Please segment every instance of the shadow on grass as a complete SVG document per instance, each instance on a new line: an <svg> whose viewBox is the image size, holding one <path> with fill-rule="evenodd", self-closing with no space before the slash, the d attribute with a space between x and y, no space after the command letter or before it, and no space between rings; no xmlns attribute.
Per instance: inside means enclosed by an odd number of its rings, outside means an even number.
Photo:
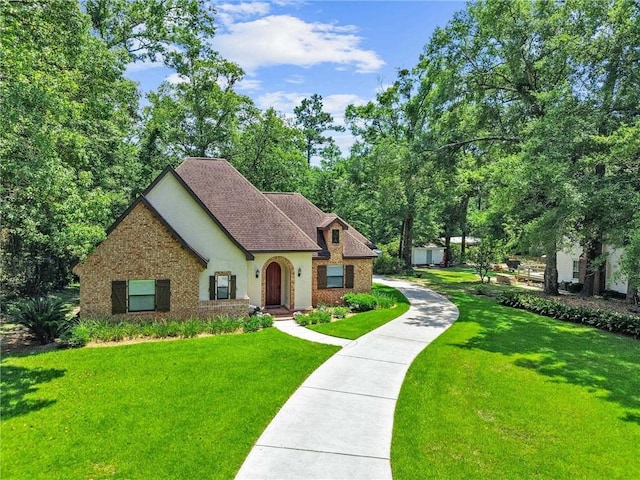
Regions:
<svg viewBox="0 0 640 480"><path fill-rule="evenodd" d="M515 356L514 364L520 367L531 369L556 381L582 386L601 397L628 409L623 420L640 424L640 342L587 327L570 324L514 309L497 305L493 301L463 294L455 294L455 301L461 312L458 322L475 322L483 328L480 332L465 343L457 346L462 348L475 349Z"/></svg>
<svg viewBox="0 0 640 480"><path fill-rule="evenodd" d="M39 384L45 383L64 376L66 370L41 368L31 369L10 365L0 365L0 390L1 394L0 409L0 417L4 420L36 411L54 404L56 400L47 400L27 398L27 395L36 392Z"/></svg>

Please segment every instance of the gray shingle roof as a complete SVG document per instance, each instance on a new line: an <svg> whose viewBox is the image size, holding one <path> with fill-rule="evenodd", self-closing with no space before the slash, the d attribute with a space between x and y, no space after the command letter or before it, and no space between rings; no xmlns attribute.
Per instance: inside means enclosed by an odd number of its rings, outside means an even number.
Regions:
<svg viewBox="0 0 640 480"><path fill-rule="evenodd" d="M356 258L360 257L371 258L377 256L371 249L373 244L342 219L334 214L325 213L299 193L271 193L265 193L267 198L298 225L309 237L317 238L322 250L327 250L322 235L318 235L318 229L325 229L336 220L344 224L344 239L343 256L349 258ZM313 256L323 256L321 251Z"/></svg>
<svg viewBox="0 0 640 480"><path fill-rule="evenodd" d="M271 251L317 251L321 249L311 237L256 188L227 161L219 159L187 158L175 171L234 239L250 252Z"/></svg>

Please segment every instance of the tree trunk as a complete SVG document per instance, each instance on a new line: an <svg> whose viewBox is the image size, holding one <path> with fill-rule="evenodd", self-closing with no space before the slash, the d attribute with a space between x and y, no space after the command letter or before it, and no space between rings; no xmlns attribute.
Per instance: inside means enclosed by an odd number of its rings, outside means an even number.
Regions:
<svg viewBox="0 0 640 480"><path fill-rule="evenodd" d="M630 304L635 305L640 303L640 292L638 287L630 280L628 282L626 296L626 303Z"/></svg>
<svg viewBox="0 0 640 480"><path fill-rule="evenodd" d="M443 259L443 267L448 267L450 259L450 242L451 238L448 232L445 236L445 247Z"/></svg>
<svg viewBox="0 0 640 480"><path fill-rule="evenodd" d="M545 269L544 276L544 293L549 295L553 295L555 296L559 295L558 284L557 255L556 249L554 248L547 252Z"/></svg>
<svg viewBox="0 0 640 480"><path fill-rule="evenodd" d="M583 297L590 297L599 292L596 292L596 275L602 276L601 273L601 268L594 265L596 261L602 252L602 243L598 240L591 240L584 249L584 253L586 265L586 269L582 291L580 295Z"/></svg>
<svg viewBox="0 0 640 480"><path fill-rule="evenodd" d="M412 249L413 225L413 216L409 215L403 221L403 226L401 240L401 258L404 260L405 266L407 269L411 268L412 253Z"/></svg>
<svg viewBox="0 0 640 480"><path fill-rule="evenodd" d="M460 209L461 218L460 225L462 234L461 239L461 246L460 263L466 263L466 248L467 226L467 215L470 196L466 194L461 202Z"/></svg>

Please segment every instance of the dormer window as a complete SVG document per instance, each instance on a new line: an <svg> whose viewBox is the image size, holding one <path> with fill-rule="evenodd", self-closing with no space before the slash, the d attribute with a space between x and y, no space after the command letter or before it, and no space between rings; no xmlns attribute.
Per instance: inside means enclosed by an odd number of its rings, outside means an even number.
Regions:
<svg viewBox="0 0 640 480"><path fill-rule="evenodd" d="M340 230L338 229L332 229L332 243L335 244L339 244L340 242Z"/></svg>

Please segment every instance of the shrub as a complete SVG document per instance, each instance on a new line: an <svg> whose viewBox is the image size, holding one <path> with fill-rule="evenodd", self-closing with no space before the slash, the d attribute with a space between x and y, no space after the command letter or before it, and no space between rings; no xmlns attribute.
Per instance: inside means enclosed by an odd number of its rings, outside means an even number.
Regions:
<svg viewBox="0 0 640 480"><path fill-rule="evenodd" d="M383 252L374 260L374 264L373 269L374 273L383 275L390 274L396 274L402 271L404 267L404 263L402 259L395 257Z"/></svg>
<svg viewBox="0 0 640 480"><path fill-rule="evenodd" d="M65 304L63 300L44 297L32 298L18 303L11 315L14 321L26 327L39 343L46 344L51 342L71 326L70 322L65 319L69 311L69 306Z"/></svg>
<svg viewBox="0 0 640 480"><path fill-rule="evenodd" d="M293 316L294 320L297 324L301 326L305 326L309 324L309 320L308 315L304 314L301 312L295 312Z"/></svg>
<svg viewBox="0 0 640 480"><path fill-rule="evenodd" d="M325 323L329 323L331 320L331 313L328 311L323 311L315 310L317 311L312 311L306 314L300 314L294 315L294 319L299 325L304 326L311 324Z"/></svg>
<svg viewBox="0 0 640 480"><path fill-rule="evenodd" d="M273 319L272 315L268 314L263 314L260 316L258 316L260 323L261 328L268 328L273 326L274 319Z"/></svg>
<svg viewBox="0 0 640 480"><path fill-rule="evenodd" d="M331 312L333 317L339 319L345 318L346 316L350 311L348 307L334 307Z"/></svg>
<svg viewBox="0 0 640 480"><path fill-rule="evenodd" d="M371 294L357 293L348 293L344 295L343 299L345 303L350 309L351 311L358 312L362 312L372 310L376 308L377 304L377 297Z"/></svg>
<svg viewBox="0 0 640 480"><path fill-rule="evenodd" d="M250 333L258 331L261 327L261 323L259 318L255 316L245 319L242 323L242 327L244 332L246 333Z"/></svg>
<svg viewBox="0 0 640 480"><path fill-rule="evenodd" d="M376 300L376 307L382 309L386 308L390 308L396 303L393 297L385 293L374 291L373 294Z"/></svg>
<svg viewBox="0 0 640 480"><path fill-rule="evenodd" d="M580 307L570 306L554 300L516 292L507 292L498 297L498 303L516 308L527 310L538 314L555 318L561 320L588 325L596 328L626 335L636 338L640 338L640 317L632 315Z"/></svg>

